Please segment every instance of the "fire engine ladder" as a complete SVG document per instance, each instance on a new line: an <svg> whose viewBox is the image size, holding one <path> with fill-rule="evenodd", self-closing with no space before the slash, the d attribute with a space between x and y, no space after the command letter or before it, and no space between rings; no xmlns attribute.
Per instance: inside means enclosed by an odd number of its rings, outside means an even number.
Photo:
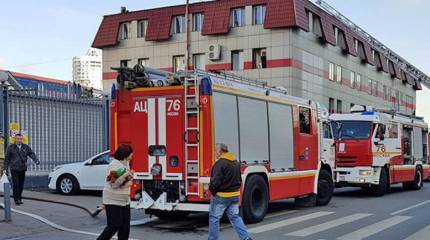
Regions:
<svg viewBox="0 0 430 240"><path fill-rule="evenodd" d="M200 172L200 139L199 141L200 126L199 119L200 115L199 92L198 73L185 77L184 86L185 108L185 171L186 175L185 180L186 195L191 195L200 196L200 186L199 182ZM196 187L190 187L190 185L194 185ZM190 120L195 118L195 121Z"/></svg>

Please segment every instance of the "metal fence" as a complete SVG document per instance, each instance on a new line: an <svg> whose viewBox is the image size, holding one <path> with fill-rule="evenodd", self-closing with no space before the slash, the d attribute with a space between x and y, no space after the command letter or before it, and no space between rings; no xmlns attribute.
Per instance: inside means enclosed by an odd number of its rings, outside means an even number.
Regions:
<svg viewBox="0 0 430 240"><path fill-rule="evenodd" d="M28 169L31 173L39 175L44 175L58 165L82 161L96 154L108 149L109 129L109 101L105 98L84 98L73 96L49 96L32 91L22 90L8 90L4 88L2 93L3 97L2 99L3 111L4 134L7 144L12 129L19 125L20 131L28 136L29 144L39 158L42 163L38 166L30 164Z"/></svg>

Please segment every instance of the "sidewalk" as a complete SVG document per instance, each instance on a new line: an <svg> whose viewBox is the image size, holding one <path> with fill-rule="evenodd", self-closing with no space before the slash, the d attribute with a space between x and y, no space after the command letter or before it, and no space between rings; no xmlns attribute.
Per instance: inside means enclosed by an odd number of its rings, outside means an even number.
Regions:
<svg viewBox="0 0 430 240"><path fill-rule="evenodd" d="M87 195L65 196L48 192L43 192L25 191L23 194L23 200L24 204L18 206L12 203L12 208L16 210L12 215L12 222L8 223L0 222L0 240L13 239L75 239L79 240L96 239L95 235L99 234L103 229L106 223L105 212L100 213L97 217L92 217L85 211L79 208L60 204L26 199L24 198L30 198L61 202L78 205L82 207L90 209L91 211L95 210L96 206L101 204L101 194L88 193ZM147 216L143 214L143 211L134 211L132 213L132 220L138 220L147 219ZM0 209L0 221L3 220L3 209ZM0 197L0 202L3 203L3 197ZM57 228L66 228L61 231ZM72 231L82 231L77 233Z"/></svg>

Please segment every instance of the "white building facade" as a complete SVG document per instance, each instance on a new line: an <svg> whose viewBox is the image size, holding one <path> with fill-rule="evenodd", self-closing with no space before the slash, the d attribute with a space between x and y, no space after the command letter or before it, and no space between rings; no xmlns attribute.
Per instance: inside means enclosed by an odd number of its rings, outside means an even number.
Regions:
<svg viewBox="0 0 430 240"><path fill-rule="evenodd" d="M102 80L103 76L102 63L102 51L94 48L90 48L85 56L77 56L73 58L73 81L82 85L83 86L89 87L97 89L102 89Z"/></svg>

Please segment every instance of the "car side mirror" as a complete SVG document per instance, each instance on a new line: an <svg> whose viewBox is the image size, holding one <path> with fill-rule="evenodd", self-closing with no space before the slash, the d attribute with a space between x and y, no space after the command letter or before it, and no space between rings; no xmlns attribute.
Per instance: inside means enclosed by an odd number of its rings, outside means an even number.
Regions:
<svg viewBox="0 0 430 240"><path fill-rule="evenodd" d="M89 166L93 165L92 162L92 160L87 162L86 161L85 166Z"/></svg>
<svg viewBox="0 0 430 240"><path fill-rule="evenodd" d="M383 133L380 137L380 140L383 141L385 140L385 135Z"/></svg>

